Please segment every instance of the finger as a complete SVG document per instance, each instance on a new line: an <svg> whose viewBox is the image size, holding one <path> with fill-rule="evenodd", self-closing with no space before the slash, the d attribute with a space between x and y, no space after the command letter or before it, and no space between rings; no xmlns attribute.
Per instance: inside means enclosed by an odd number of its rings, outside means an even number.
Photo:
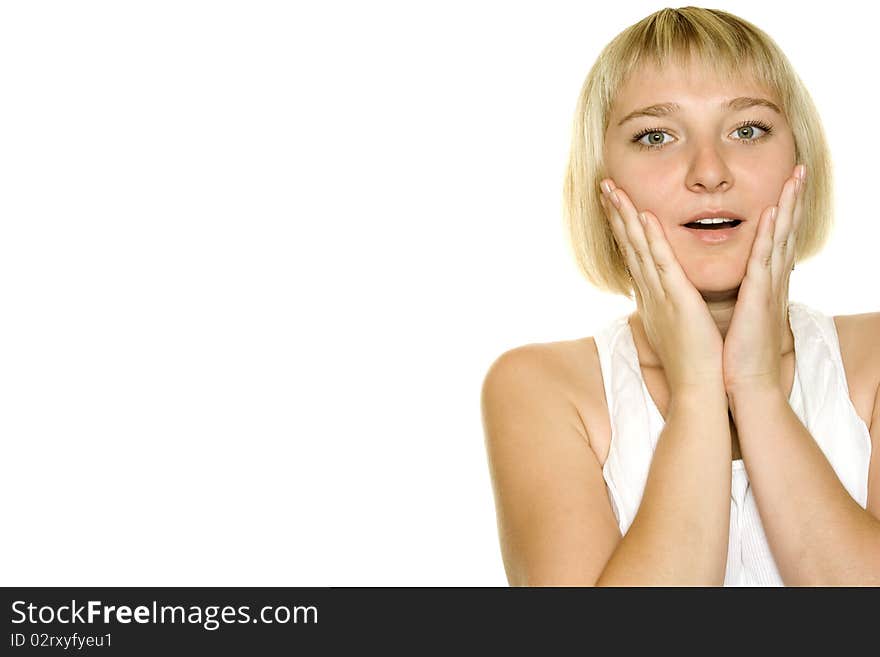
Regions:
<svg viewBox="0 0 880 657"><path fill-rule="evenodd" d="M673 251L659 220L650 211L645 211L646 223L646 235L661 286L667 299L673 296L673 292L683 289L691 284Z"/></svg>
<svg viewBox="0 0 880 657"><path fill-rule="evenodd" d="M603 191L600 196L600 200L605 210L606 216L616 244L622 255L626 260L626 250L628 247L625 231L623 230L622 221L617 210Z"/></svg>
<svg viewBox="0 0 880 657"><path fill-rule="evenodd" d="M794 169L791 176L783 185L778 204L779 211L776 217L776 225L774 230L773 243L774 250L773 257L773 262L771 266L774 284L784 276L788 276L791 272L791 262L790 255L794 241L795 213L800 195L800 186L801 167L799 163Z"/></svg>
<svg viewBox="0 0 880 657"><path fill-rule="evenodd" d="M643 293L659 299L666 298L647 238L644 225L638 216L639 212L622 188L615 187L614 191L620 203L619 213L622 216L627 238L632 247L632 252L640 274Z"/></svg>
<svg viewBox="0 0 880 657"><path fill-rule="evenodd" d="M774 283L790 271L791 265L788 261L788 254L794 220L794 211L798 194L798 176L792 175L784 185L777 205L778 211L775 221L773 243L773 260L771 265L772 277ZM799 166L794 170L799 173Z"/></svg>
<svg viewBox="0 0 880 657"><path fill-rule="evenodd" d="M778 208L774 205L764 210L759 219L759 224L748 263L746 276L751 280L755 280L760 289L770 290L772 281L772 264L774 257L774 235L775 229L774 210L778 215Z"/></svg>
<svg viewBox="0 0 880 657"><path fill-rule="evenodd" d="M804 168L799 187L798 187L791 232L791 236L788 242L786 255L787 271L791 271L795 261L797 253L796 247L801 225L802 225L806 202L804 189L806 182L805 178L806 174L805 166Z"/></svg>
<svg viewBox="0 0 880 657"><path fill-rule="evenodd" d="M643 280L639 258L630 239L630 235L626 225L628 221L623 207L620 203L620 194L611 181L607 181L603 181L603 193L606 197L606 203L609 214L609 221L617 243L626 264L628 270L636 286L641 285ZM604 188L606 182L610 185L611 192L606 192ZM618 205L615 205L612 193L617 195Z"/></svg>

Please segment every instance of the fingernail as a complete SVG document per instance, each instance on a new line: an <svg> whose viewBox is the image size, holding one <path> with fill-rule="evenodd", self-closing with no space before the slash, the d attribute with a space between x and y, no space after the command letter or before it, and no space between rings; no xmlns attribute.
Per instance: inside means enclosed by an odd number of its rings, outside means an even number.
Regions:
<svg viewBox="0 0 880 657"><path fill-rule="evenodd" d="M778 209L778 208L774 206L771 210L770 215L770 217L771 221L775 220L777 215Z"/></svg>
<svg viewBox="0 0 880 657"><path fill-rule="evenodd" d="M802 181L805 179L806 173L806 166L807 165L803 164L801 166L801 170L800 177Z"/></svg>
<svg viewBox="0 0 880 657"><path fill-rule="evenodd" d="M607 194L611 194L611 187L609 182L604 180L601 184L601 186L602 190Z"/></svg>
<svg viewBox="0 0 880 657"><path fill-rule="evenodd" d="M646 220L644 212L640 212L638 216L644 227L646 224Z"/></svg>
<svg viewBox="0 0 880 657"><path fill-rule="evenodd" d="M616 193L617 192L612 192L610 195L612 202L615 206L615 207L619 209L620 207L620 201Z"/></svg>

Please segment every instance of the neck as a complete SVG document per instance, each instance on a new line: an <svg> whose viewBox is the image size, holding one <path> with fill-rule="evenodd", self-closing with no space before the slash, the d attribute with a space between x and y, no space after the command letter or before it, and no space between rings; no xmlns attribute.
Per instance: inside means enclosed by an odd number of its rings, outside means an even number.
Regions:
<svg viewBox="0 0 880 657"><path fill-rule="evenodd" d="M726 338L736 303L738 290L727 293L700 292L718 329L722 339ZM660 361L652 347L644 330L642 319L644 315L644 310L637 298L637 311L630 316L630 325L640 358L641 365L648 367L662 367ZM788 322L786 322L786 332L783 338L781 357L794 352L794 338Z"/></svg>

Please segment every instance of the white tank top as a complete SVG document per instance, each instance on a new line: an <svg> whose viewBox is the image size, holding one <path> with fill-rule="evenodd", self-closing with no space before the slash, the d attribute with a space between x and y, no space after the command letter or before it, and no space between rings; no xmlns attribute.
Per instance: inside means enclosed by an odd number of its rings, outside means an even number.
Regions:
<svg viewBox="0 0 880 657"><path fill-rule="evenodd" d="M851 497L866 509L871 445L869 430L851 403L834 320L798 302L789 301L789 318L795 344L795 372L789 404L821 449ZM603 473L609 497L622 535L626 534L640 505L654 451L664 422L645 385L627 316L615 320L595 336L611 426L611 442ZM729 544L724 586L784 586L767 541L743 461L732 461L732 475Z"/></svg>

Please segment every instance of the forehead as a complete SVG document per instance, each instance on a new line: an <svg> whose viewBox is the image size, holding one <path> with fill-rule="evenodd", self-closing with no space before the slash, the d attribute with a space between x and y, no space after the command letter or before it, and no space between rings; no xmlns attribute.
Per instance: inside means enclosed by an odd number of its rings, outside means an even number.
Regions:
<svg viewBox="0 0 880 657"><path fill-rule="evenodd" d="M646 63L637 68L618 90L611 113L621 116L637 108L658 103L674 102L698 110L709 109L724 101L741 96L761 96L777 102L776 95L765 85L759 84L747 68L743 67L743 74L733 78L721 76L707 67L693 63L685 67L675 64L667 64L660 67L653 63Z"/></svg>

